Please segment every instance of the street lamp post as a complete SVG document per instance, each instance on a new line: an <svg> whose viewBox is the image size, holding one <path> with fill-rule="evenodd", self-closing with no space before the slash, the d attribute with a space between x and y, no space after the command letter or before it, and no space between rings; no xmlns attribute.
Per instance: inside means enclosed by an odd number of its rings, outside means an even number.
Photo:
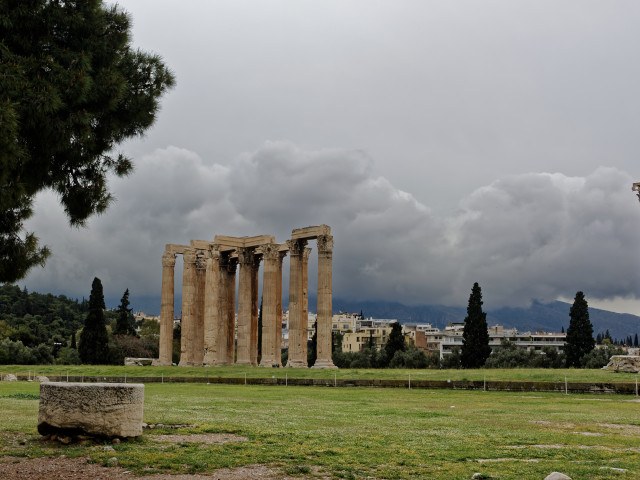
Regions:
<svg viewBox="0 0 640 480"><path fill-rule="evenodd" d="M632 191L638 192L637 195L640 201L640 182L637 182L632 185Z"/></svg>

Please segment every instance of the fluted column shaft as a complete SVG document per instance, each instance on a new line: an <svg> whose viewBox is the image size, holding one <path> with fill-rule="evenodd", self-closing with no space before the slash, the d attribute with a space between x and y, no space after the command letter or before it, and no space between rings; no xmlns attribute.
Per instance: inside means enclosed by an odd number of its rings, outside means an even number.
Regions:
<svg viewBox="0 0 640 480"><path fill-rule="evenodd" d="M225 331L226 347L225 351L226 355L225 364L230 365L234 364L235 350L236 327L235 316L236 277L236 268L238 260L235 258L230 258L228 263L227 272L226 285L225 290L227 298L226 299L226 320Z"/></svg>
<svg viewBox="0 0 640 480"><path fill-rule="evenodd" d="M161 302L160 325L159 360L159 365L172 365L173 337L174 301L174 275L176 258L174 253L166 251L162 257L162 281Z"/></svg>
<svg viewBox="0 0 640 480"><path fill-rule="evenodd" d="M258 299L259 281L259 268L262 255L254 253L251 266L251 311L250 334L250 340L249 351L250 363L253 367L258 365L258 319L259 303Z"/></svg>
<svg viewBox="0 0 640 480"><path fill-rule="evenodd" d="M216 250L210 250L205 253L206 272L205 277L204 327L204 353L203 365L215 365L217 362L217 341L220 335L222 328L220 313L220 274L219 265L220 253Z"/></svg>
<svg viewBox="0 0 640 480"><path fill-rule="evenodd" d="M229 331L228 318L228 289L229 263L230 260L228 252L221 253L218 263L218 274L219 278L218 287L218 297L217 310L218 322L216 325L218 331L215 345L216 365L229 365L227 352Z"/></svg>
<svg viewBox="0 0 640 480"><path fill-rule="evenodd" d="M196 269L195 263L196 259L195 251L190 249L183 252L183 259L184 263L183 274L182 307L181 330L181 352L179 366L191 366L194 364L193 359L193 354L195 326L195 319Z"/></svg>
<svg viewBox="0 0 640 480"><path fill-rule="evenodd" d="M201 252L196 258L196 271L195 306L195 316L193 340L193 365L202 365L204 357L204 314L206 265L204 257Z"/></svg>
<svg viewBox="0 0 640 480"><path fill-rule="evenodd" d="M317 316L317 358L313 368L336 368L332 360L332 340L331 335L332 313L332 261L333 239L332 235L322 235L317 238L318 252L318 290L317 295L318 299Z"/></svg>
<svg viewBox="0 0 640 480"><path fill-rule="evenodd" d="M308 264L312 249L306 247L303 251L302 262L302 306L301 327L299 333L300 337L299 341L301 348L301 358L304 359L305 366L308 366L307 360L308 350L308 329L309 331L308 322L309 313L308 302Z"/></svg>
<svg viewBox="0 0 640 480"><path fill-rule="evenodd" d="M280 251L278 257L276 268L276 322L275 345L276 364L281 365L282 363L282 322L283 318L282 299L282 268L283 260L287 253L286 251Z"/></svg>
<svg viewBox="0 0 640 480"><path fill-rule="evenodd" d="M261 357L260 366L269 367L276 364L276 327L277 317L276 312L277 304L276 300L277 290L276 284L277 278L277 272L278 252L276 244L270 244L262 246L264 260L263 277L262 316L262 334ZM277 364L281 364L278 358Z"/></svg>
<svg viewBox="0 0 640 480"><path fill-rule="evenodd" d="M238 298L237 350L236 364L250 365L251 326L252 308L252 267L253 253L252 249L238 248L239 277Z"/></svg>
<svg viewBox="0 0 640 480"><path fill-rule="evenodd" d="M306 240L289 240L290 266L289 307L289 343L287 367L307 367L306 359L303 355L301 340L301 331L303 327L303 256Z"/></svg>

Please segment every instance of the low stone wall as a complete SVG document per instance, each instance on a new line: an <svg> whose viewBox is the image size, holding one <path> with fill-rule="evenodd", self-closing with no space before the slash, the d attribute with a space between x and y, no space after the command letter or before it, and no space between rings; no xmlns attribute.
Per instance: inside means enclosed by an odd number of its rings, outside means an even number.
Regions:
<svg viewBox="0 0 640 480"><path fill-rule="evenodd" d="M142 434L142 428L144 397L144 384L98 383L60 383L46 382L40 384L40 398L38 422L38 432L42 435L57 433L74 434L81 432L90 435L106 437L135 437Z"/></svg>
<svg viewBox="0 0 640 480"><path fill-rule="evenodd" d="M253 378L231 377L168 377L146 376L124 377L102 377L68 376L48 376L52 382L61 381L84 382L90 384L97 382L106 383L122 383L126 382L139 383L198 383L248 385L311 386L342 387L406 388L465 390L485 391L538 392L549 392L581 394L615 394L634 395L638 393L636 384L632 382L580 382L518 381L507 381L427 380L389 379L334 379L274 378L269 377ZM27 380L26 376L19 376L18 380Z"/></svg>

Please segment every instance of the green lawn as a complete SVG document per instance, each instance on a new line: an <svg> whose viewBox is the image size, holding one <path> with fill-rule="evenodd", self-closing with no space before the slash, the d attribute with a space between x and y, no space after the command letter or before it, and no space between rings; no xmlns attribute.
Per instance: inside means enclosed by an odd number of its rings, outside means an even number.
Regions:
<svg viewBox="0 0 640 480"><path fill-rule="evenodd" d="M128 366L48 365L36 366L14 365L0 365L0 376L9 373L23 375L88 376L117 376L190 377L213 377L260 378L269 377L282 378L308 378L339 379L407 379L410 374L412 380L473 380L482 381L485 377L487 381L501 380L510 381L551 381L564 382L566 377L568 382L634 382L640 375L625 373L615 373L603 370L583 369L495 369L451 370L424 369L420 370L396 369L348 369L330 370L287 368L260 368L244 366L210 367L152 367Z"/></svg>
<svg viewBox="0 0 640 480"><path fill-rule="evenodd" d="M178 432L174 430L146 430L142 438L113 446L117 452L106 452L99 446L65 447L40 443L36 432L38 383L0 382L0 454L36 456L51 455L89 455L94 461L103 462L116 455L121 466L139 473L170 471L175 473L206 472L218 468L262 463L277 466L290 473L319 470L336 478L398 478L469 479L474 472L481 472L502 479L540 480L553 471L560 471L576 479L640 478L640 403L632 396L538 394L392 389L180 384L146 384L144 420L149 423L194 423L197 427L180 429L178 433L228 432L247 437L248 441L214 445L182 443L168 444L152 441L155 435ZM471 379L485 371L456 372Z"/></svg>

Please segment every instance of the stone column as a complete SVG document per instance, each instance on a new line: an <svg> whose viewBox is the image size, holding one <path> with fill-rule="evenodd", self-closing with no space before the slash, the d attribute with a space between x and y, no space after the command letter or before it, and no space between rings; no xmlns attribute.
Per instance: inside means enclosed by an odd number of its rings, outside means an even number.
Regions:
<svg viewBox="0 0 640 480"><path fill-rule="evenodd" d="M253 367L258 365L258 324L259 302L258 298L259 282L259 270L262 254L254 254L253 257L251 267L251 312L250 335L250 346L249 351L250 363Z"/></svg>
<svg viewBox="0 0 640 480"><path fill-rule="evenodd" d="M204 357L204 312L205 290L206 265L203 253L201 251L196 258L196 277L195 300L195 316L193 342L193 364L202 366Z"/></svg>
<svg viewBox="0 0 640 480"><path fill-rule="evenodd" d="M287 251L279 251L278 257L276 275L276 322L275 345L276 364L281 365L282 349L282 318L283 314L282 305L282 266L284 257L287 255Z"/></svg>
<svg viewBox="0 0 640 480"><path fill-rule="evenodd" d="M299 334L300 336L301 354L301 358L305 359L305 366L308 366L307 360L308 348L308 329L309 331L308 322L309 313L308 304L308 263L312 249L310 248L305 248L303 252L302 263L303 261L302 276L302 311L301 326Z"/></svg>
<svg viewBox="0 0 640 480"><path fill-rule="evenodd" d="M303 352L301 342L301 331L303 323L303 257L306 240L287 240L289 246L290 262L289 310L289 343L287 367L307 367L306 357L303 357Z"/></svg>
<svg viewBox="0 0 640 480"><path fill-rule="evenodd" d="M317 314L317 358L313 368L336 368L332 361L332 340L331 336L332 316L332 261L333 239L332 235L322 235L317 237L318 257L318 290L317 295L318 299Z"/></svg>
<svg viewBox="0 0 640 480"><path fill-rule="evenodd" d="M237 350L236 364L249 365L250 361L251 326L252 308L252 275L253 249L245 248L238 248L239 277L238 298Z"/></svg>
<svg viewBox="0 0 640 480"><path fill-rule="evenodd" d="M217 335L215 346L216 362L217 365L228 365L227 361L228 359L227 350L229 342L228 338L230 334L228 320L228 280L230 264L230 259L229 252L220 252L220 256L218 262L218 275L219 279L218 286L218 302L216 306L217 310L218 322L216 325Z"/></svg>
<svg viewBox="0 0 640 480"><path fill-rule="evenodd" d="M279 257L278 245L274 244L266 244L262 248L264 258L263 281L262 316L262 334L261 357L260 366L269 367L276 364L280 364L280 356L276 356L276 337L278 316L277 313L277 265Z"/></svg>
<svg viewBox="0 0 640 480"><path fill-rule="evenodd" d="M220 252L214 248L205 252L205 258L206 267L205 280L204 326L204 353L203 365L215 365L217 362L217 345L222 327L220 312Z"/></svg>
<svg viewBox="0 0 640 480"><path fill-rule="evenodd" d="M227 274L225 291L227 296L226 301L226 323L225 327L226 339L226 347L225 351L226 355L225 364L230 365L234 364L235 350L236 326L236 321L235 308L236 304L235 300L236 290L236 270L238 259L236 258L230 258L227 267Z"/></svg>
<svg viewBox="0 0 640 480"><path fill-rule="evenodd" d="M174 253L166 250L162 257L162 281L161 302L160 325L159 360L159 364L164 366L172 364L173 338L174 302L174 275L176 258Z"/></svg>
<svg viewBox="0 0 640 480"><path fill-rule="evenodd" d="M181 352L179 366L193 366L193 356L195 321L196 265L195 266L196 258L195 250L191 249L186 249L183 254L184 267L183 274L182 307L181 330Z"/></svg>

